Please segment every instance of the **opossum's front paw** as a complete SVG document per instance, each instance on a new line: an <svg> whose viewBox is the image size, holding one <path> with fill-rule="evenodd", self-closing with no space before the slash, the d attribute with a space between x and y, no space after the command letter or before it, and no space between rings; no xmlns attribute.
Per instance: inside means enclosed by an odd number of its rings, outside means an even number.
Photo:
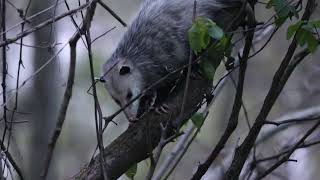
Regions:
<svg viewBox="0 0 320 180"><path fill-rule="evenodd" d="M134 123L138 122L138 118L134 117L136 118L129 118L128 120L130 124L133 123Z"/></svg>
<svg viewBox="0 0 320 180"><path fill-rule="evenodd" d="M161 105L157 107L154 109L157 114L167 114L169 110L169 106L166 104L161 104Z"/></svg>

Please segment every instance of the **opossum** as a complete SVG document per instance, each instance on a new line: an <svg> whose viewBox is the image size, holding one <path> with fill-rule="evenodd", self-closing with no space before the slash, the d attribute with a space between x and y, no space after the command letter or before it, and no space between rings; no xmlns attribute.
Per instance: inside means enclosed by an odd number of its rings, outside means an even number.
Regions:
<svg viewBox="0 0 320 180"><path fill-rule="evenodd" d="M149 105L148 103L155 102L149 99L157 93L159 97L159 90L165 89L169 90L173 84L181 74L173 72L187 63L189 58L189 46L187 33L192 25L194 4L194 0L146 0L142 5L138 14L134 19L112 55L103 66L102 71L104 83L107 90L116 103L123 107L147 88L166 75L172 73L170 76L155 86L150 92L145 94L142 98L138 99L125 108L124 112L127 118L132 121L141 115ZM227 12L228 8L237 7L241 7L242 0L198 0L196 8L196 16L210 18L222 27L231 22L236 13Z"/></svg>

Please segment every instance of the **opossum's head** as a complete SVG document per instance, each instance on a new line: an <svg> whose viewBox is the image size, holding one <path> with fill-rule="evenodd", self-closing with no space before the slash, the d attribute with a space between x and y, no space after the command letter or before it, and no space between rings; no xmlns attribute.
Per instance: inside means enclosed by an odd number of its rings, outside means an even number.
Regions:
<svg viewBox="0 0 320 180"><path fill-rule="evenodd" d="M142 76L140 72L134 65L131 61L124 59L119 59L112 61L108 61L104 64L103 69L103 78L105 81L105 86L107 90L111 96L120 107L125 107L129 103L135 98L140 95L143 89L143 81ZM140 99L137 99L134 101L123 110L127 118L132 121L136 119L138 115L138 111L140 102Z"/></svg>

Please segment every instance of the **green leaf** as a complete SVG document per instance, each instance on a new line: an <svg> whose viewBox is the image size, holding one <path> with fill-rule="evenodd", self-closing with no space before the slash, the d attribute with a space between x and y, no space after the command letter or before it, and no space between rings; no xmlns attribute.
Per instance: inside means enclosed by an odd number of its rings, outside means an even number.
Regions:
<svg viewBox="0 0 320 180"><path fill-rule="evenodd" d="M201 113L197 113L193 115L191 119L194 125L199 129L201 128L204 122L205 118L203 114Z"/></svg>
<svg viewBox="0 0 320 180"><path fill-rule="evenodd" d="M216 25L216 23L211 20L207 18L198 18L193 24L191 28L189 29L188 33L189 43L191 48L195 53L196 54L200 52L208 46L210 42L211 38L213 38L219 40L224 36L224 32L223 31L220 27Z"/></svg>
<svg viewBox="0 0 320 180"><path fill-rule="evenodd" d="M309 32L303 29L300 29L297 33L297 39L298 43L300 46L304 46L306 43L306 37L308 33Z"/></svg>
<svg viewBox="0 0 320 180"><path fill-rule="evenodd" d="M208 49L207 59L212 63L213 63L214 67L217 68L219 66L220 62L223 57L227 57L230 56L232 51L231 38L224 36L219 41L211 45ZM214 60L214 64L213 62Z"/></svg>
<svg viewBox="0 0 320 180"><path fill-rule="evenodd" d="M269 9L272 5L274 8L274 9L279 17L283 17L291 15L291 16L294 15L289 13L295 13L296 10L294 6L290 4L291 3L287 1L289 0L270 0L268 4L267 5L267 6Z"/></svg>
<svg viewBox="0 0 320 180"><path fill-rule="evenodd" d="M213 44L208 48L208 52L206 54L202 55L202 60L209 62L210 62L214 69L217 69L220 64L221 60L225 57L225 50L221 45L217 44Z"/></svg>
<svg viewBox="0 0 320 180"><path fill-rule="evenodd" d="M289 40L297 31L301 26L303 22L301 21L297 22L296 24L292 25L289 26L287 30L287 39Z"/></svg>
<svg viewBox="0 0 320 180"><path fill-rule="evenodd" d="M266 8L269 9L273 7L273 5L272 3L274 2L271 0L267 3Z"/></svg>
<svg viewBox="0 0 320 180"><path fill-rule="evenodd" d="M206 48L210 42L210 38L208 34L208 21L203 19L202 17L194 22L192 26L189 30L188 33L189 43L191 48L196 54L199 52L201 52L201 50Z"/></svg>
<svg viewBox="0 0 320 180"><path fill-rule="evenodd" d="M137 171L137 164L134 165L130 168L129 168L125 174L129 179L133 180L135 175L136 175Z"/></svg>
<svg viewBox="0 0 320 180"><path fill-rule="evenodd" d="M226 57L230 57L232 52L233 47L231 41L231 37L228 37L224 36L224 38L220 41L223 41L225 51L225 55Z"/></svg>
<svg viewBox="0 0 320 180"><path fill-rule="evenodd" d="M306 43L308 50L312 53L314 53L319 45L319 43L318 41L313 34L312 30L307 29L303 28L302 28L297 31L297 39L298 43L300 46L304 46Z"/></svg>
<svg viewBox="0 0 320 180"><path fill-rule="evenodd" d="M216 68L208 61L210 60L202 59L200 62L200 68L202 72L204 77L209 80L213 80L215 74Z"/></svg>
<svg viewBox="0 0 320 180"><path fill-rule="evenodd" d="M275 22L276 26L280 27L287 19L287 17L279 17L275 19Z"/></svg>
<svg viewBox="0 0 320 180"><path fill-rule="evenodd" d="M224 36L224 32L223 31L219 26L215 25L214 25L210 27L209 28L208 32L211 37L215 39L219 40Z"/></svg>
<svg viewBox="0 0 320 180"><path fill-rule="evenodd" d="M312 53L314 53L316 50L319 44L317 40L312 34L311 32L309 33L307 33L306 36L305 36L308 47L308 50Z"/></svg>
<svg viewBox="0 0 320 180"><path fill-rule="evenodd" d="M315 20L317 21L311 21L310 23L313 27L318 28L320 28L320 20Z"/></svg>
<svg viewBox="0 0 320 180"><path fill-rule="evenodd" d="M270 0L266 6L268 9L272 7L274 7L274 9L276 13L276 18L275 22L277 26L280 26L288 19L286 18L290 17L290 20L294 15L297 19L299 17L298 12L296 9L297 8L293 5L287 0Z"/></svg>

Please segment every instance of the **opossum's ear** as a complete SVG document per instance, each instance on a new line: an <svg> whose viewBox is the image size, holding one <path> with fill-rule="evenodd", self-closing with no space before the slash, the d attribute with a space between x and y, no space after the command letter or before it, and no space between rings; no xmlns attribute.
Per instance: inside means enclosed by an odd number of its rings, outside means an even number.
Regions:
<svg viewBox="0 0 320 180"><path fill-rule="evenodd" d="M120 75L124 75L130 73L131 69L129 66L126 66L124 65L120 68L119 73Z"/></svg>

